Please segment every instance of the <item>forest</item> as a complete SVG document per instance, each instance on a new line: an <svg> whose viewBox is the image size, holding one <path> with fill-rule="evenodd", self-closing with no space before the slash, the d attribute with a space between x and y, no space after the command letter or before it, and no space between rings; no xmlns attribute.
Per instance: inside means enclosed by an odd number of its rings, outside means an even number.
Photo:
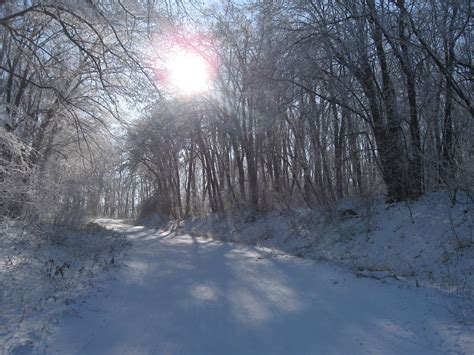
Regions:
<svg viewBox="0 0 474 355"><path fill-rule="evenodd" d="M174 4L153 4L137 2L37 2L25 7L22 1L3 4L1 63L2 83L1 215L28 215L53 220L81 214L134 218L143 205L175 220L208 213L248 209L266 211L282 206L326 206L348 196L385 195L387 202L414 200L426 192L442 189L472 193L473 183L472 29L471 4L467 1L429 1L392 1L255 1L244 5L228 1L217 7L187 10ZM167 85L163 59L173 46L202 55L213 86L195 94L182 96ZM44 210L44 199L57 202Z"/></svg>
<svg viewBox="0 0 474 355"><path fill-rule="evenodd" d="M438 242L449 241L463 268L464 286L472 273L474 202L473 9L470 0L205 0L0 0L0 237L7 265L15 265L5 240L9 234L50 235L94 228L94 219L135 221L144 224L158 221L182 228L211 218L248 224L267 217L269 221L252 241L272 239L275 233L268 231L276 213L298 230L305 223L305 233L323 230L314 214L323 215L324 224L337 229L359 217L366 236L384 227L372 227L372 217L387 227L399 207L412 234L427 237L438 228L434 221L445 223ZM399 228L384 232L373 255L387 246L385 235L395 235ZM417 256L408 251L406 264L416 270ZM327 235L329 241L363 232L359 231ZM339 261L360 268L350 248L351 259ZM62 277L70 261L54 267ZM451 249L434 251L441 261ZM438 196L449 218L437 210ZM291 250L290 255L307 256L304 251ZM474 350L473 340L460 351ZM473 287L463 293L474 300ZM329 248L319 247L326 259ZM120 238L118 250L128 243Z"/></svg>

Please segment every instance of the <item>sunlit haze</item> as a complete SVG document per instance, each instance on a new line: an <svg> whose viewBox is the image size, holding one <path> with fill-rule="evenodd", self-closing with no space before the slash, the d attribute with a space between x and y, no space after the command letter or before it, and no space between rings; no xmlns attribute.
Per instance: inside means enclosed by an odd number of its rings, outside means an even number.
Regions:
<svg viewBox="0 0 474 355"><path fill-rule="evenodd" d="M211 69L209 64L203 56L196 52L181 48L176 48L171 56L167 60L165 64L165 70L167 71L168 83L173 91L176 91L179 95L190 96L204 92L209 89L212 80L211 73Z"/></svg>
<svg viewBox="0 0 474 355"><path fill-rule="evenodd" d="M204 36L198 34L186 35L181 34L177 31L174 33L158 36L153 40L151 48L151 55L154 59L156 76L159 83L163 90L171 94L176 97L187 97L205 94L211 89L217 70L217 65L216 52L213 48L212 41Z"/></svg>

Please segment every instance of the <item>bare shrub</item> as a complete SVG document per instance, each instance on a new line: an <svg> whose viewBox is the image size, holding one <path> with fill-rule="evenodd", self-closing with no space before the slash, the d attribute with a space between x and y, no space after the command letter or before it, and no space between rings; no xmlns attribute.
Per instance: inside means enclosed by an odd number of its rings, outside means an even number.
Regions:
<svg viewBox="0 0 474 355"><path fill-rule="evenodd" d="M28 163L28 157L30 153L29 147L17 137L0 127L0 181L1 185L0 192L0 216L14 218L21 216L23 204L28 201L31 193L31 182L32 170Z"/></svg>

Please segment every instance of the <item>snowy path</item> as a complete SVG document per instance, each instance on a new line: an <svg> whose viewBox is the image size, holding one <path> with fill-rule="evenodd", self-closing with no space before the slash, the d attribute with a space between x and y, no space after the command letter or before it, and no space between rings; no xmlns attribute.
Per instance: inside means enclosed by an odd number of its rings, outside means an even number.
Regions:
<svg viewBox="0 0 474 355"><path fill-rule="evenodd" d="M223 243L118 224L113 227L127 233L133 244L124 267L116 273L114 279L104 284L107 296L93 297L80 309L80 317L67 316L58 323L58 331L49 338L49 353L56 354L365 354L411 354L474 353L474 337L467 327L459 325L447 309L449 300L433 290L418 289L399 282L383 282L371 279L357 278L352 274L324 264L290 258L268 258L254 248Z"/></svg>

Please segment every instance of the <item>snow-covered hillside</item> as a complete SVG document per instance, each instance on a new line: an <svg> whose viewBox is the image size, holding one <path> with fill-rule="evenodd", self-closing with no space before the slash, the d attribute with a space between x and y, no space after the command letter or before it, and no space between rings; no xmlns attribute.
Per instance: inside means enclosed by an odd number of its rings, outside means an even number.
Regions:
<svg viewBox="0 0 474 355"><path fill-rule="evenodd" d="M181 222L178 227L183 231L202 236L259 246L273 254L286 252L296 256L319 260L328 260L348 267L362 277L367 276L378 278L394 277L406 279L413 284L439 287L451 291L456 298L472 300L474 296L474 203L465 196L459 194L456 204L452 205L450 195L441 192L431 194L413 203L400 203L388 205L381 201L363 202L354 200L344 202L329 212L303 210L272 213L258 217L242 216L238 218L213 215ZM462 311L459 306L454 306L461 317L474 317L474 305L466 305Z"/></svg>

